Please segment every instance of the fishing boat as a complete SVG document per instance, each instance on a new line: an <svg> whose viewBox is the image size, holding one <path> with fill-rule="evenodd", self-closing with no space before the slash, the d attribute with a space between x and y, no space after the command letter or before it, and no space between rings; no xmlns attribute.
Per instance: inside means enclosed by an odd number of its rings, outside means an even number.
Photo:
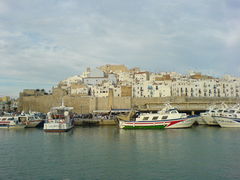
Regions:
<svg viewBox="0 0 240 180"><path fill-rule="evenodd" d="M7 129L12 128L25 128L26 126L26 125L25 121L17 120L12 116L4 116L0 117L0 128L9 128Z"/></svg>
<svg viewBox="0 0 240 180"><path fill-rule="evenodd" d="M44 120L38 116L31 114L20 114L22 115L15 116L14 119L15 119L22 122L24 121L26 124L26 128L34 128L38 126L42 123L44 122Z"/></svg>
<svg viewBox="0 0 240 180"><path fill-rule="evenodd" d="M216 105L212 106L209 107L208 111L204 112L205 113L200 113L200 117L204 120L202 121L205 121L207 125L214 126L219 126L218 121L217 123L216 118L213 117L218 116L220 116L222 112L228 108L226 104L222 103L218 108Z"/></svg>
<svg viewBox="0 0 240 180"><path fill-rule="evenodd" d="M239 129L240 125L240 105L238 104L226 110L221 114L218 116L216 116L214 117L218 124L222 127L230 127L228 128L234 127L238 127Z"/></svg>
<svg viewBox="0 0 240 180"><path fill-rule="evenodd" d="M139 114L139 116L129 121L127 120L119 119L119 127L123 129L161 129L168 128L166 129L175 128L187 128L192 126L196 120L196 116L189 116L188 117L186 113L179 113L176 108L172 107L170 104L166 104L164 108L156 113L143 113Z"/></svg>
<svg viewBox="0 0 240 180"><path fill-rule="evenodd" d="M197 121L198 125L206 125L207 124L204 119L203 116L204 115L200 116L199 116L196 121Z"/></svg>
<svg viewBox="0 0 240 180"><path fill-rule="evenodd" d="M72 129L73 127L73 123L71 115L71 109L72 111L73 107L68 107L64 106L64 104L62 100L62 105L58 107L55 107L51 108L50 112L47 113L47 119L45 123L44 124L44 128L43 128L45 132L66 132Z"/></svg>

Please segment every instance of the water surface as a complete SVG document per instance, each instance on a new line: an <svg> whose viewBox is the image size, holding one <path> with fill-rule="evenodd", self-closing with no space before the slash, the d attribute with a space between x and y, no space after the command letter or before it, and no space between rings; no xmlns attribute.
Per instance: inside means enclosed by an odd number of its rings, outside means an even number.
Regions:
<svg viewBox="0 0 240 180"><path fill-rule="evenodd" d="M240 179L239 165L240 159L240 129L236 128L224 128L201 126L196 126L189 129L142 130L123 130L116 127L90 127L85 128L79 127L67 133L46 133L39 129L10 130L0 129L0 157L1 161L0 166L0 179L64 179L68 180L77 179L85 180L137 179L144 180L149 179L153 180L158 179L177 179L182 180L191 179Z"/></svg>

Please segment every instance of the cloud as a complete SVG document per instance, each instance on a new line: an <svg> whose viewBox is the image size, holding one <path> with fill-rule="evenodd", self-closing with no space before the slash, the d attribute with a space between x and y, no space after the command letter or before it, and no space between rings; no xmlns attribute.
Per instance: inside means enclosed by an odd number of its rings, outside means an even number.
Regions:
<svg viewBox="0 0 240 180"><path fill-rule="evenodd" d="M240 23L238 22L232 22L234 23L229 23L230 25L228 26L232 28L230 28L225 31L219 31L215 32L216 39L217 38L218 38L223 41L224 44L225 42L226 47L229 48L233 48L238 47L239 49L240 45Z"/></svg>
<svg viewBox="0 0 240 180"><path fill-rule="evenodd" d="M27 87L35 88L38 81L40 86L51 88L49 82L53 84L72 75L80 74L87 66L99 66L105 64L125 64L131 67L139 66L143 69L153 71L175 71L183 73L191 69L207 72L214 72L218 74L229 73L234 75L239 74L239 56L240 40L239 35L240 27L238 22L240 17L240 11L237 0L224 1L226 0L199 1L183 0L166 1L162 0L141 0L137 1L115 0L91 1L67 0L44 0L40 1L24 0L20 1L16 0L0 1L0 86L2 84L0 91L4 93L8 86L1 80L8 79L13 85L16 79L16 94L19 90L19 81L28 82Z"/></svg>
<svg viewBox="0 0 240 180"><path fill-rule="evenodd" d="M8 11L8 7L6 3L7 2L5 2L2 0L0 0L0 14L3 14L7 12Z"/></svg>

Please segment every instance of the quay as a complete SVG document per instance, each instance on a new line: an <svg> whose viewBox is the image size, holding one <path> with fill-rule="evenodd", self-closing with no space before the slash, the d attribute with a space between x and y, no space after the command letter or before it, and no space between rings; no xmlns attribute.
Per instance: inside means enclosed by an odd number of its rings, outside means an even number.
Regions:
<svg viewBox="0 0 240 180"><path fill-rule="evenodd" d="M115 125L118 123L115 120L111 119L74 119L74 125L77 126L102 126Z"/></svg>

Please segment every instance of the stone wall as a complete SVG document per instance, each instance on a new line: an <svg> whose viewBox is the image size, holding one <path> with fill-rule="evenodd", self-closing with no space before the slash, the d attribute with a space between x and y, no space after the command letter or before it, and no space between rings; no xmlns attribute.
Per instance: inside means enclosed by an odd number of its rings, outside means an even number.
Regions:
<svg viewBox="0 0 240 180"><path fill-rule="evenodd" d="M26 111L26 112L30 110L33 111L43 112L45 113L49 111L51 107L60 106L62 103L62 97L50 95L45 95L47 96L35 96L23 97L19 99L20 105L19 110L22 111ZM88 113L90 110L90 99L87 97L78 97L64 96L63 98L65 106L69 106L74 108L74 112L81 113Z"/></svg>
<svg viewBox="0 0 240 180"><path fill-rule="evenodd" d="M74 107L74 112L79 113L89 113L95 110L99 110L122 109L129 109L133 107L137 106L143 109L156 110L162 108L165 103L170 103L174 106L179 109L188 111L192 110L201 111L206 110L210 104L221 104L223 101L227 104L235 104L240 102L240 98L200 98L178 97L151 98L142 98L120 97L105 97L101 98L93 97L85 96L87 97L73 96L65 95L63 97L65 106L69 106ZM45 95L43 96L24 96L19 98L19 110L30 111L28 110L34 111L45 112L45 113L49 111L51 107L60 106L62 101L62 96L52 95Z"/></svg>

